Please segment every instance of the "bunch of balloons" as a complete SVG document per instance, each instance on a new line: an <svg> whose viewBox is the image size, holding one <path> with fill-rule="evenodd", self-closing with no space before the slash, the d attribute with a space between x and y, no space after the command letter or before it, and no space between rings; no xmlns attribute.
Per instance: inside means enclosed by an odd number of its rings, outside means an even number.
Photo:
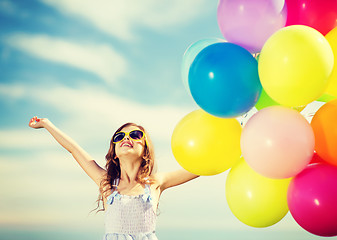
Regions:
<svg viewBox="0 0 337 240"><path fill-rule="evenodd" d="M217 13L219 27L224 39L210 38L197 41L189 46L183 56L182 71L182 78L186 88L200 108L186 115L177 125L172 135L171 144L173 153L180 166L197 175L215 175L230 169L226 182L226 199L233 214L242 222L252 227L267 227L280 221L289 211L297 223L308 232L321 236L337 236L337 61L337 0L220 0ZM314 115L311 122L300 113L306 106L315 101L322 101L326 102ZM257 111L242 128L237 118L254 108Z"/></svg>

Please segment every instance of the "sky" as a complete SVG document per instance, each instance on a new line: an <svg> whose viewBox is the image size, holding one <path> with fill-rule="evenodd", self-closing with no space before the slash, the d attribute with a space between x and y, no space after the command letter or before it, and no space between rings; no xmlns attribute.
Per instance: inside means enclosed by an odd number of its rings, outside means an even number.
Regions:
<svg viewBox="0 0 337 240"><path fill-rule="evenodd" d="M103 167L111 136L120 125L126 122L135 122L144 126L152 138L160 171L171 171L181 168L171 153L170 139L175 126L183 117L198 107L184 86L181 77L181 67L183 54L190 44L204 38L223 38L217 24L216 12L218 2L214 0L177 0L163 1L147 0L139 1L41 0L0 0L0 107L1 111L0 130L0 240L37 239L100 239L104 233L104 214L89 213L96 207L95 202L98 196L98 189L66 151L43 129L30 129L27 124L32 116L46 117L83 147ZM160 239L235 239L284 239L294 236L298 239L320 239L300 228L289 214L277 224L263 229L252 228L242 223L231 213L225 198L225 182L228 171L215 176L202 177L163 193L159 207L157 234Z"/></svg>

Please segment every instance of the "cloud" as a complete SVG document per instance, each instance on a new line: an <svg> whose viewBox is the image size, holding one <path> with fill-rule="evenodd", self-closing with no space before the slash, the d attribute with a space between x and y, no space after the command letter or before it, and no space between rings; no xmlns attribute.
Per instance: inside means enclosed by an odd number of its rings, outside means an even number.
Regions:
<svg viewBox="0 0 337 240"><path fill-rule="evenodd" d="M17 149L24 150L39 148L42 148L51 147L55 145L51 140L50 142L50 137L44 134L40 134L33 132L29 129L28 128L28 119L27 121L27 128L26 130L20 129L10 129L0 130L0 148L9 150L13 150Z"/></svg>
<svg viewBox="0 0 337 240"><path fill-rule="evenodd" d="M73 42L59 38L55 38L45 35L13 34L5 38L4 43L14 48L29 54L35 57L54 62L63 64L93 73L101 78L108 83L111 83L126 73L127 66L127 62L122 55L112 48L111 46L103 44L85 44L77 42Z"/></svg>
<svg viewBox="0 0 337 240"><path fill-rule="evenodd" d="M149 0L137 1L125 0L121 1L115 0L102 0L96 1L84 0L74 0L70 1L64 0L40 0L44 3L54 7L63 13L68 15L77 16L91 23L99 29L115 37L125 40L132 40L137 36L133 31L138 27L143 27L157 31L164 32L169 28L181 27L182 25L187 24L196 19L208 13L209 2L205 0L169 0L163 1Z"/></svg>
<svg viewBox="0 0 337 240"><path fill-rule="evenodd" d="M108 130L110 138L114 130L124 123L129 122L134 122L143 125L149 132L152 138L162 141L169 142L173 129L180 119L190 112L195 109L184 108L167 105L148 105L137 102L111 94L106 88L88 85L84 85L75 89L63 86L56 86L46 89L47 88L20 84L22 85L0 84L0 94L8 100L14 100L27 99L44 104L55 111L59 112L59 114L66 123L62 123L62 126L67 129L71 129L78 137L84 141L95 141L102 137L101 134L105 134ZM21 133L14 131L9 132L3 131L6 136L12 134L16 136ZM38 116L41 117L49 117L47 116Z"/></svg>
<svg viewBox="0 0 337 240"><path fill-rule="evenodd" d="M38 151L33 151L22 156L16 156L1 154L0 167L0 174L2 194L0 200L0 209L1 213L0 220L0 224L19 225L48 225L52 224L65 225L76 225L74 223L79 221L89 225L92 220L98 218L93 215L88 219L88 214L95 206L95 201L98 196L98 190L96 185L81 171L76 162L72 159L70 155L58 150L44 150L43 147Z"/></svg>

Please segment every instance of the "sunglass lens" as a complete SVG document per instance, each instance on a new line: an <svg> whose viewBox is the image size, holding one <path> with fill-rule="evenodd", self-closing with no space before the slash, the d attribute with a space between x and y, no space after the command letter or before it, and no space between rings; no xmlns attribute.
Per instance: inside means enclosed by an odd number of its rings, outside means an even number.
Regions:
<svg viewBox="0 0 337 240"><path fill-rule="evenodd" d="M125 133L124 132L120 132L116 134L115 135L113 139L113 143L114 141L115 143L120 141L123 140L123 139L125 135Z"/></svg>
<svg viewBox="0 0 337 240"><path fill-rule="evenodd" d="M129 135L130 135L131 138L135 140L139 140L142 139L143 135L143 132L138 130L133 130L135 131L131 131Z"/></svg>

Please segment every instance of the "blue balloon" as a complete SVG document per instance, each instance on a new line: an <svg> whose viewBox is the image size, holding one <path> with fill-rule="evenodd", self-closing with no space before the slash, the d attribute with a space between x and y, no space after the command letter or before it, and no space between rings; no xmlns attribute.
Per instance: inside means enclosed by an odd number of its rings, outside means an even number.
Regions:
<svg viewBox="0 0 337 240"><path fill-rule="evenodd" d="M256 103L261 93L262 89L258 74L258 64L255 58L245 49L235 44L226 42L212 44L203 49L195 58L190 68L188 78L190 91L196 103L205 111L217 117L232 118L243 114L249 111Z"/></svg>

